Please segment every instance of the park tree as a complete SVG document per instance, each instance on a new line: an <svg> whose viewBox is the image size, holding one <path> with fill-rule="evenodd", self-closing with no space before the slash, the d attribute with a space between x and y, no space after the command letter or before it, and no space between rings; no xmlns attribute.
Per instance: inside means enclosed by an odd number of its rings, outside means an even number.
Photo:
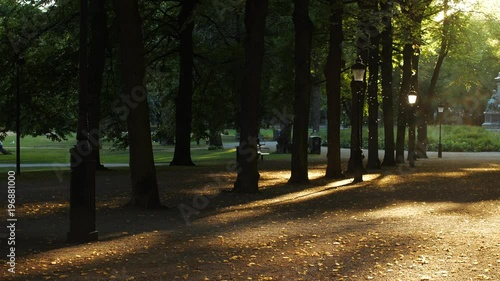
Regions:
<svg viewBox="0 0 500 281"><path fill-rule="evenodd" d="M97 169L104 169L103 165L101 164L100 151L101 127L100 129L101 113L101 96L106 57L106 49L108 36L107 17L107 9L105 1L97 0L90 0L90 7L91 18L90 25L90 34L88 66L89 72L88 82L89 86L89 94L91 101L89 116L89 126L93 129L90 133L94 144L96 165Z"/></svg>
<svg viewBox="0 0 500 281"><path fill-rule="evenodd" d="M431 71L430 79L426 90L422 91L421 100L417 113L418 129L416 154L421 158L427 158L428 132L427 125L433 121L433 105L437 95L438 82L444 62L450 51L457 43L463 39L463 32L459 26L467 27L467 20L462 14L460 10L451 11L449 0L443 0L441 5L435 5L433 9L437 10L432 14L435 18L428 18L429 23L427 28L432 35L427 35L427 45L433 45L435 51L432 51L432 55L435 59L434 67ZM434 13L442 14L441 19L436 22ZM428 37L437 38L435 41Z"/></svg>
<svg viewBox="0 0 500 281"><path fill-rule="evenodd" d="M95 230L95 179L96 167L94 158L96 154L96 143L90 141L90 136L89 132L96 130L92 127L91 116L91 111L95 96L90 93L90 71L88 45L89 2L86 0L80 0L79 59L79 90L77 138L77 144L70 150L71 154L70 206L70 229L68 233L68 242L84 242L97 240L97 234Z"/></svg>
<svg viewBox="0 0 500 281"><path fill-rule="evenodd" d="M398 24L399 38L403 48L402 53L403 61L402 70L403 74L398 97L398 116L396 142L396 159L397 163L404 163L404 148L405 136L408 114L410 110L407 98L408 94L411 90L418 91L418 56L421 43L422 23L425 13L432 0L399 0L401 12Z"/></svg>
<svg viewBox="0 0 500 281"><path fill-rule="evenodd" d="M341 87L342 57L343 31L343 15L344 5L342 0L330 0L330 8L331 14L329 28L329 45L327 61L324 72L325 74L327 94L327 109L328 131L327 135L328 143L328 149L326 175L327 178L343 178L341 162L340 147Z"/></svg>
<svg viewBox="0 0 500 281"><path fill-rule="evenodd" d="M441 68L432 105L435 111L438 104L442 103L446 108L442 121L447 124L464 124L478 126L484 122L484 113L487 102L496 86L493 78L498 75L498 67L490 62L499 60L498 41L492 38L499 38L498 26L499 20L481 13L474 14L470 17L450 12L451 20L461 22L452 25L452 35L447 56ZM425 47L422 57L424 63L420 66L424 72L430 74L422 77L422 84L427 90L430 84L441 42L440 38L430 33L426 37L429 43ZM442 28L440 20L436 28ZM433 113L429 118L435 117Z"/></svg>
<svg viewBox="0 0 500 281"><path fill-rule="evenodd" d="M381 165L378 155L378 148L379 150L378 139L379 99L379 87L380 49L380 33L379 29L381 13L379 9L379 1L363 1L361 8L364 14L370 14L374 16L369 22L367 27L368 42L369 40L368 51L368 84L367 91L368 117L368 151L367 168L375 169L379 169Z"/></svg>
<svg viewBox="0 0 500 281"><path fill-rule="evenodd" d="M244 74L242 82L240 98L240 140L237 153L238 175L232 191L244 193L254 193L258 191L258 183L260 175L258 171L257 141L259 130L259 118L258 114L260 91L264 53L264 45L265 25L268 8L268 0L247 0L245 7L245 18L244 18L246 34L245 49L245 59Z"/></svg>
<svg viewBox="0 0 500 281"><path fill-rule="evenodd" d="M404 44L403 55L403 63L402 78L400 87L398 95L398 112L397 123L396 146L396 163L404 163L404 148L405 136L407 121L407 114L409 107L407 101L407 95L411 88L411 81L412 71L411 64L413 52L413 45L408 43Z"/></svg>
<svg viewBox="0 0 500 281"><path fill-rule="evenodd" d="M181 76L180 71L180 34L181 30L179 22L180 11L182 7L179 1L166 1L152 2L140 2L140 10L143 15L143 26L147 81L149 109L152 122L156 125L153 134L153 140L161 145L175 145L176 133L176 103L179 92ZM176 151L179 154L185 154L185 148ZM184 104L181 106L190 106Z"/></svg>
<svg viewBox="0 0 500 281"><path fill-rule="evenodd" d="M243 40L243 31L244 25L242 21L244 8L243 2L201 2L197 11L197 26L194 36L197 43L195 63L196 71L193 116L193 133L197 138L208 138L209 149L219 149L223 147L221 134L225 133L225 129L234 127L238 114L237 110L242 77L242 66L244 61Z"/></svg>
<svg viewBox="0 0 500 281"><path fill-rule="evenodd" d="M19 88L20 104L20 126L21 136L46 136L55 141L67 139L76 128L78 92L78 2L65 2L58 6L52 6L43 11L38 3L20 3L16 1L1 1L0 6L0 55L3 59L0 74L3 78L0 82L0 90L2 94L0 101L0 122L2 126L1 132L5 135L6 131L15 131L16 125L16 93ZM19 77L15 70L19 65Z"/></svg>
<svg viewBox="0 0 500 281"><path fill-rule="evenodd" d="M288 181L292 183L308 182L308 142L309 114L311 94L311 55L313 26L309 16L309 0L294 0L294 6L293 19L295 31L295 86L294 107L293 138L291 170L291 177Z"/></svg>
<svg viewBox="0 0 500 281"><path fill-rule="evenodd" d="M380 35L381 53L381 59L380 63L381 67L382 109L383 107L384 134L384 157L382 163L385 166L392 166L396 164L394 153L395 149L394 134L393 81L393 27L392 23L394 4L394 0L387 0L380 3L382 14L382 21L383 29Z"/></svg>
<svg viewBox="0 0 500 281"><path fill-rule="evenodd" d="M193 14L198 0L186 0L181 2L181 9L178 18L179 30L179 62L180 66L179 77L179 85L178 94L176 98L176 111L175 118L176 122L175 139L175 149L173 159L170 165L185 165L190 166L195 164L191 161L190 143L191 139L192 123L193 79L193 32L195 24Z"/></svg>
<svg viewBox="0 0 500 281"><path fill-rule="evenodd" d="M130 145L130 169L132 184L132 194L131 205L144 208L156 208L161 206L159 196L152 147L148 106L147 99L147 92L144 83L145 73L144 44L141 26L142 22L139 12L137 0L118 0L114 2L120 28L120 39L121 61L123 77L123 99L126 104L128 113L127 120L128 134Z"/></svg>
<svg viewBox="0 0 500 281"><path fill-rule="evenodd" d="M85 242L98 239L95 230L95 175L99 162L99 140L100 136L99 125L100 96L105 59L106 33L106 15L103 1L92 0L89 5L89 0L80 0L79 59L79 89L78 124L76 132L77 143L75 147L70 150L71 154L70 213L70 230L68 234L68 242Z"/></svg>
<svg viewBox="0 0 500 281"><path fill-rule="evenodd" d="M264 80L264 94L261 99L261 104L263 111L262 118L264 126L271 125L273 129L277 128L279 135L275 136L278 142L277 149L277 153L290 153L290 145L292 142L292 131L294 114L292 93L294 92L294 56L291 54L294 47L293 17L293 1L286 2L280 1L271 1L270 10L274 12L268 14L268 22L274 24L268 24L266 31L266 51L269 55L265 57Z"/></svg>

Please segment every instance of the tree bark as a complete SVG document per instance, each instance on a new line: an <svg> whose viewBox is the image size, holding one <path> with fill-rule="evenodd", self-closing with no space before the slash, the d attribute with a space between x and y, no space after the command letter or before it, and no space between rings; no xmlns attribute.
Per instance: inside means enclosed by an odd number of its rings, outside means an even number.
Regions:
<svg viewBox="0 0 500 281"><path fill-rule="evenodd" d="M417 120L416 112L420 112L420 105L425 98L423 94L419 91L419 61L420 55L419 42L415 42L413 45L412 64L412 69L413 75L412 75L410 91L413 90L417 92L417 99L416 104L410 105L409 112L408 120L409 124L409 138L408 157L412 157L411 158L410 166L414 167L414 161L416 157L416 152L420 147L426 146L427 140L420 142L416 143L415 133L415 129ZM421 156L426 158L426 154ZM422 120L418 119L420 124Z"/></svg>
<svg viewBox="0 0 500 281"><path fill-rule="evenodd" d="M89 89L89 68L88 61L89 57L88 48L88 26L89 12L87 0L80 0L79 61L79 102L77 136L77 145L70 149L71 160L70 201L70 227L67 237L68 242L73 243L81 243L99 240L96 230L95 209L95 153L94 144L89 141L89 132L91 129L89 122L89 118L91 107L91 99Z"/></svg>
<svg viewBox="0 0 500 281"><path fill-rule="evenodd" d="M443 25L442 30L441 45L428 89L426 93L421 100L417 118L418 122L418 145L416 151L418 157L427 158L428 128L428 124L431 120L432 116L432 103L435 98L437 84L439 77L441 68L448 53L448 48L450 28L451 24L448 15L448 0L443 1Z"/></svg>
<svg viewBox="0 0 500 281"><path fill-rule="evenodd" d="M405 43L405 49L411 49L412 58L409 59L412 61L409 71L413 72L416 74L409 78L411 85L407 88L405 93L399 93L402 94L407 95L410 90L416 90L418 95L416 112L420 112L419 106L426 97L418 91L418 75L419 47L421 44L422 22L425 12L432 0L422 0L420 1L406 1L402 2L402 14L406 17L403 29L406 33L403 33L403 39ZM402 147L397 147L396 156L398 161L402 160L398 156L398 150ZM419 141L419 146L425 145L426 139L421 144ZM403 70L403 81L405 74L405 70ZM408 50L406 55L409 55L410 50ZM406 106L408 111L411 109L407 106ZM417 121L421 122L420 117ZM405 64L405 68L408 72L406 68L406 61ZM407 45L412 45L411 47ZM412 108L413 113L414 108ZM399 135L399 128L398 133Z"/></svg>
<svg viewBox="0 0 500 281"><path fill-rule="evenodd" d="M379 61L380 57L379 53L380 35L376 27L372 24L370 27L370 44L368 66L369 70L367 98L369 116L368 117L368 151L367 168L376 169L380 169L381 165L378 154L379 145L378 142L378 118L379 111L378 92L379 68L380 66ZM372 6L371 11L376 14L380 12L377 4Z"/></svg>
<svg viewBox="0 0 500 281"><path fill-rule="evenodd" d="M122 69L124 84L124 92L122 99L128 108L127 124L130 147L130 169L132 185L132 192L131 205L144 208L156 208L161 206L159 196L152 147L148 105L147 100L147 92L144 83L145 67L143 37L141 28L142 22L139 12L137 0L114 0L120 27L120 42Z"/></svg>
<svg viewBox="0 0 500 281"><path fill-rule="evenodd" d="M328 126L327 130L328 148L326 174L326 178L340 178L344 177L341 165L340 143L341 93L342 48L343 38L343 27L342 23L343 11L343 0L331 0L331 8L329 50L325 71L327 94L327 114Z"/></svg>
<svg viewBox="0 0 500 281"><path fill-rule="evenodd" d="M382 48L381 57L381 73L382 95L382 101L384 124L384 156L382 165L387 166L392 166L396 164L394 152L395 150L394 134L393 95L392 85L393 79L392 75L393 70L392 61L393 37L392 17L393 5L393 0L384 2L383 0L380 7L385 15L382 19L385 29L381 34L381 42Z"/></svg>
<svg viewBox="0 0 500 281"><path fill-rule="evenodd" d="M247 0L245 8L245 27L246 31L245 54L246 59L241 91L240 134L240 142L238 150L238 175L234 185L233 191L244 193L253 193L258 192L258 183L260 175L258 169L257 141L259 130L259 126L258 113L264 53L264 46L265 24L268 7L268 0Z"/></svg>
<svg viewBox="0 0 500 281"><path fill-rule="evenodd" d="M396 159L397 163L405 163L404 157L405 135L406 128L407 122L407 113L409 109L407 100L408 92L410 91L412 72L412 66L413 48L411 43L404 44L403 55L403 74L402 81L398 98L398 104L399 102L398 111L397 131L396 148Z"/></svg>
<svg viewBox="0 0 500 281"><path fill-rule="evenodd" d="M91 20L91 32L89 58L89 93L91 101L89 116L90 127L93 128L92 132L89 132L91 140L93 143L95 151L96 165L96 169L104 169L100 159L100 112L101 108L100 103L103 76L106 58L105 54L108 35L107 22L107 13L105 7L105 2L100 0L90 0L90 7L92 15Z"/></svg>
<svg viewBox="0 0 500 281"><path fill-rule="evenodd" d="M312 38L313 26L309 16L309 0L294 0L294 6L293 19L295 31L295 76L294 123L292 146L291 169L291 176L289 180L290 183L308 182L308 133L311 87L311 76L310 71Z"/></svg>
<svg viewBox="0 0 500 281"><path fill-rule="evenodd" d="M196 4L196 0L186 0L181 2L181 10L178 19L180 30L180 47L179 45L180 70L178 94L176 98L176 130L175 149L173 159L170 165L185 166L190 166L194 165L191 158L190 144L191 140L192 112L193 84L193 32L194 28L193 13Z"/></svg>

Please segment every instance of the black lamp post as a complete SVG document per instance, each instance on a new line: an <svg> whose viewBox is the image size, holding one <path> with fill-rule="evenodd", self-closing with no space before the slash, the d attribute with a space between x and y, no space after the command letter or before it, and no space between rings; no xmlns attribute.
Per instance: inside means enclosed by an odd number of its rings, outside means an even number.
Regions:
<svg viewBox="0 0 500 281"><path fill-rule="evenodd" d="M438 158L442 158L442 138L441 129L442 121L444 110L444 105L440 104L439 103L437 110L438 108L439 126L439 135L438 152Z"/></svg>
<svg viewBox="0 0 500 281"><path fill-rule="evenodd" d="M415 114L415 110L414 106L417 100L417 92L413 90L411 90L408 94L408 101L410 105L409 127L409 138L408 157L410 165L410 167L414 167L415 165Z"/></svg>
<svg viewBox="0 0 500 281"><path fill-rule="evenodd" d="M354 174L354 178L353 182L363 182L362 176L363 172L362 161L362 154L360 130L361 128L361 103L360 98L365 87L364 79L366 67L362 62L362 61L359 57L351 68L353 77L351 84L352 98L351 120L352 124L351 135L351 152L352 170Z"/></svg>

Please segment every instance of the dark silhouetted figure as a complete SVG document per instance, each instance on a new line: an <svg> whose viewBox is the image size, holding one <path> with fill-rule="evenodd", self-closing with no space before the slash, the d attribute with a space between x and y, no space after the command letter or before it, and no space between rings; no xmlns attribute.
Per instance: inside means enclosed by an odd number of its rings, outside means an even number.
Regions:
<svg viewBox="0 0 500 281"><path fill-rule="evenodd" d="M4 149L3 146L3 144L0 140L0 152L3 154L11 154L11 153Z"/></svg>

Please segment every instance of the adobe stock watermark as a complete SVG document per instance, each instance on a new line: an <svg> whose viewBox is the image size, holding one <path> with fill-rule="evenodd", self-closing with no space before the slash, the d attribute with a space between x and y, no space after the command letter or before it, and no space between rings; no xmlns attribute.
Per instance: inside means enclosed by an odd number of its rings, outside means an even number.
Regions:
<svg viewBox="0 0 500 281"><path fill-rule="evenodd" d="M217 198L221 194L211 195L200 194L193 197L191 205L183 203L179 204L178 208L186 224L190 226L192 217L200 215L201 211L205 210L210 204L211 199ZM239 157L243 157L249 162L253 161L260 156L254 148L258 143L258 136L249 136L247 140L241 143L238 147L236 152ZM286 106L280 112L277 108L273 109L273 117L270 123L277 124L288 124L293 121L294 115L287 112ZM219 188L231 181L226 177L221 176L211 172L210 178ZM241 168L236 160L231 160L226 163L225 170L228 173L241 172Z"/></svg>
<svg viewBox="0 0 500 281"><path fill-rule="evenodd" d="M129 95L123 94L112 103L112 112L118 115L118 119L125 121L129 114L130 110L133 110L137 108L140 102L144 102L147 98L147 92L144 86L135 86ZM76 167L82 163L84 158L92 154L93 150L93 147L99 147L100 143L101 129L92 129L90 132L85 129L81 132L87 137L87 140L82 140L78 141L75 147L70 150L71 158L75 160L70 163L72 168ZM53 162L53 169L60 183L63 181L63 175L69 171L64 168L59 163ZM103 126L106 122L101 120L99 128Z"/></svg>
<svg viewBox="0 0 500 281"><path fill-rule="evenodd" d="M8 247L7 262L8 268L7 270L11 273L15 273L16 263L16 225L17 221L16 214L16 175L15 171L9 171L7 175L8 184L7 189L7 212L8 216L7 221L7 225L6 227L8 231L7 236L7 243Z"/></svg>

